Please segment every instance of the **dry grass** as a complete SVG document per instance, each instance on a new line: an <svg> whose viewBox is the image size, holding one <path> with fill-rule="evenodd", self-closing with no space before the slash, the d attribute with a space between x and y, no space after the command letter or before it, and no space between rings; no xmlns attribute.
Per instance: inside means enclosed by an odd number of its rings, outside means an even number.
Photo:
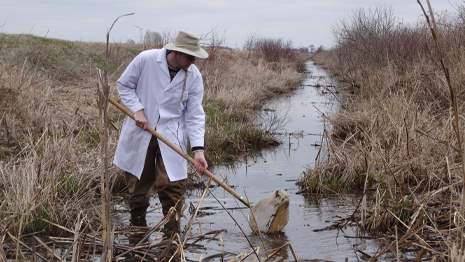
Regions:
<svg viewBox="0 0 465 262"><path fill-rule="evenodd" d="M420 258L424 256L447 260L454 259L452 250L463 249L463 217L460 206L463 178L460 151L463 146L457 136L454 109L448 82L440 61L440 56L428 26L422 18L418 23L409 25L401 23L392 16L392 9L381 7L374 10L357 10L350 19L335 26L333 31L339 44L331 50L318 53L315 58L341 80L341 86L347 91L350 98L346 108L327 121L332 125L325 135L325 146L316 165L299 182L306 191L321 192L352 190L364 193L357 215L358 221L364 230L386 236L400 234L398 241L388 241L392 248L399 243L405 246L417 245ZM463 6L451 18L443 15L436 19L446 67L450 70L450 82L458 97L459 123L463 122L463 103L465 87L464 76L464 33ZM458 128L463 135L464 128L461 123Z"/></svg>
<svg viewBox="0 0 465 262"><path fill-rule="evenodd" d="M275 145L279 142L263 127L259 128L254 122L254 118L258 108L259 110L269 98L287 92L300 85L303 79L303 74L296 71L290 62L276 63L267 62L265 58L258 55L252 59L248 52L222 49L216 46L206 49L210 54L209 59L201 60L197 63L204 77L205 92L204 99L204 108L207 114L206 137L209 149L206 156L209 160L222 159L237 159L247 148L255 150L271 145ZM306 59L305 55L301 54L301 59Z"/></svg>
<svg viewBox="0 0 465 262"><path fill-rule="evenodd" d="M67 234L63 229L44 221L50 221L65 228L74 228L78 225L86 225L86 230L97 230L101 227L102 213L99 205L100 193L100 157L99 116L97 104L97 86L96 67L102 68L104 63L105 43L72 42L25 35L0 34L0 199L0 239L11 234L10 239L20 239L24 233L43 231L55 231ZM211 44L208 51L213 54L209 60L199 61L198 66L203 74L205 86L204 104L208 116L206 142L207 156L210 161L221 161L238 157L238 152L251 145L258 149L276 140L254 123L254 113L270 96L287 91L300 84L303 77L301 73L296 73L291 64L270 64L260 57L250 58L248 53L232 50L225 50ZM110 90L110 97L118 98L115 82L129 63L149 43L139 44L113 44L108 66ZM110 124L108 142L109 154L111 160L118 139L120 127L124 116L113 107L109 107ZM119 170L111 165L109 171L114 190L122 190L118 178ZM16 257L22 257L17 241Z"/></svg>

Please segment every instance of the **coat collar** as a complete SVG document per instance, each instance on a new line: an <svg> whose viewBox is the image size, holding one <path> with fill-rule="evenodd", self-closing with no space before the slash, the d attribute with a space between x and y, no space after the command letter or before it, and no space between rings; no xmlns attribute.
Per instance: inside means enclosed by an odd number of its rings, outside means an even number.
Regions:
<svg viewBox="0 0 465 262"><path fill-rule="evenodd" d="M167 65L166 53L166 49L164 48L162 48L159 55L158 54L157 61L159 62L159 66L160 66L163 72L165 72L166 76L169 77L168 64Z"/></svg>
<svg viewBox="0 0 465 262"><path fill-rule="evenodd" d="M168 51L164 48L162 48L160 52L160 56L159 54L157 60L158 61L163 72L165 72L165 73L168 78L170 77L168 69L168 65L166 57L166 51ZM168 86L164 87L165 92L180 83L178 82L183 82L186 76L186 74L184 70L180 70L173 80L172 80ZM192 70L190 66L187 71L188 75L192 73Z"/></svg>
<svg viewBox="0 0 465 262"><path fill-rule="evenodd" d="M157 60L160 64L160 67L161 65L163 71L165 72L167 76L169 76L168 67L166 56L166 51L168 51L164 48L163 48L161 49L160 50L160 55L158 55ZM188 71L188 74L192 72L192 68L190 66L187 71Z"/></svg>

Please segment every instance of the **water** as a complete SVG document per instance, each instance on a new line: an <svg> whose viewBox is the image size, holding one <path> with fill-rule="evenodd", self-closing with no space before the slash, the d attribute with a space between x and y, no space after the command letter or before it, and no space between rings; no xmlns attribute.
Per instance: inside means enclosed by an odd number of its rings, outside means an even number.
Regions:
<svg viewBox="0 0 465 262"><path fill-rule="evenodd" d="M253 204L278 188L284 188L290 196L290 220L287 226L279 233L261 236L267 250L277 248L289 242L298 259L317 259L333 261L343 261L346 257L351 261L363 259L357 249L373 254L377 247L369 240L348 237L357 235L356 228L348 227L343 230L330 230L314 232L315 229L321 229L331 225L342 217L352 214L359 199L354 197L322 198L297 194L298 189L295 183L306 168L314 165L321 143L321 135L325 127L323 114L330 114L339 108L338 101L322 87L318 88L312 86L318 84L334 85L324 70L316 66L311 61L307 63L307 68L310 73L302 86L294 94L271 102L265 106L264 118L274 115L286 116L289 121L278 131L283 135L279 136L283 144L273 150L264 152L241 163L235 164L233 168L226 166L216 168L213 173L227 178L228 185L234 186L235 191L247 198ZM260 257L264 255L262 242L259 236L251 231L247 223L248 209L239 203L228 193L218 186L211 191L228 210L238 224L237 226L234 221L210 193L204 199L200 209L205 215L197 218L195 222L200 222L203 233L215 230L227 229L221 235L223 240L224 250L236 255L244 251L252 251L246 236L254 248L260 246ZM222 244L217 237L214 241L201 243L206 249L188 252L190 259L198 261L201 253L204 257L222 252ZM147 220L150 227L156 224L162 217L161 212L157 211L148 215ZM197 206L201 196L200 192L191 192L186 198L186 202ZM285 248L278 254L287 260L293 260L292 254L289 248ZM191 234L201 233L198 225L194 225ZM152 207L158 206L158 199L153 198ZM184 218L183 225L188 222Z"/></svg>

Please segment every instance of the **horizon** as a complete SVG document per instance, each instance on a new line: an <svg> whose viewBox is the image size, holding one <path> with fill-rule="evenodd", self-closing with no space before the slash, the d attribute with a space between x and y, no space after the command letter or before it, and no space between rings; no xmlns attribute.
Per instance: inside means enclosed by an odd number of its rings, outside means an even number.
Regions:
<svg viewBox="0 0 465 262"><path fill-rule="evenodd" d="M387 6L392 8L394 16L404 23L415 23L422 15L421 9L416 1L392 0L355 0L350 3L340 0L318 0L314 1L296 0L284 3L274 0L267 1L265 6L261 1L183 1L179 0L156 3L144 0L134 3L118 1L99 0L95 1L83 0L78 3L53 0L46 0L39 3L29 0L0 0L3 8L0 12L0 33L15 34L30 34L41 37L73 41L96 42L106 42L106 34L115 19L122 15L134 12L134 15L119 18L110 33L110 43L125 43L130 39L139 42L142 34L149 30L161 33L185 30L204 35L215 29L216 36L225 38L225 46L236 49L241 49L248 38L252 36L292 41L294 48L314 46L334 47L335 43L331 30L338 21L349 19L355 10ZM431 4L435 12L456 12L457 7L464 1L432 0ZM422 1L423 6L427 7L426 2Z"/></svg>

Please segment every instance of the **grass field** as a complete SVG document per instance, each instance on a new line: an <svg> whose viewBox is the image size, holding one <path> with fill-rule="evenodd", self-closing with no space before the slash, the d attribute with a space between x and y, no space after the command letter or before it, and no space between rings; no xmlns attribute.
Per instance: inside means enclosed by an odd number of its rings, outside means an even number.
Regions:
<svg viewBox="0 0 465 262"><path fill-rule="evenodd" d="M355 10L351 17L336 24L333 29L337 44L333 49L317 53L313 58L340 80L340 87L346 91L349 99L340 112L328 119L332 126L325 137L324 147L316 166L308 170L299 182L304 191L315 193L342 193L350 191L362 194L356 218L363 230L390 239L386 243L396 246L394 255L401 257L405 246L412 248L417 259L458 261L463 248L464 202L463 185L465 176L463 155L464 111L463 104L465 97L464 67L465 21L463 17L465 9L463 4L447 14L435 14L434 18L425 6L429 21L423 16L414 24L406 24L394 17L392 8L380 7L370 10Z"/></svg>
<svg viewBox="0 0 465 262"><path fill-rule="evenodd" d="M80 223L97 230L101 225L100 188L101 162L100 158L99 111L97 105L97 69L105 66L105 43L74 42L27 35L0 34L0 197L2 201L0 205L0 240L7 241L8 237L20 239L21 235L45 230L48 234L63 233L63 229L55 225L67 228L73 228ZM279 143L268 129L276 123L269 123L268 127L254 123L255 114L269 98L290 91L300 85L303 78L304 63L308 56L292 49L280 40L263 38L261 43L256 43L253 51L230 50L221 48L216 41L206 48L210 55L208 59L198 61L197 65L202 73L205 87L204 106L207 115L206 136L206 158L212 164L240 158L246 150L256 150ZM140 52L149 47L158 47L164 43L151 44L146 42L142 44L111 43L111 54L106 64L110 89L110 97L118 99L115 82L132 59ZM109 107L109 121L108 152L111 163L124 115L113 107ZM110 164L108 171L113 191L120 191L124 186L119 176L120 170ZM274 46L272 56L259 45ZM20 257L19 242L17 242L16 256Z"/></svg>

